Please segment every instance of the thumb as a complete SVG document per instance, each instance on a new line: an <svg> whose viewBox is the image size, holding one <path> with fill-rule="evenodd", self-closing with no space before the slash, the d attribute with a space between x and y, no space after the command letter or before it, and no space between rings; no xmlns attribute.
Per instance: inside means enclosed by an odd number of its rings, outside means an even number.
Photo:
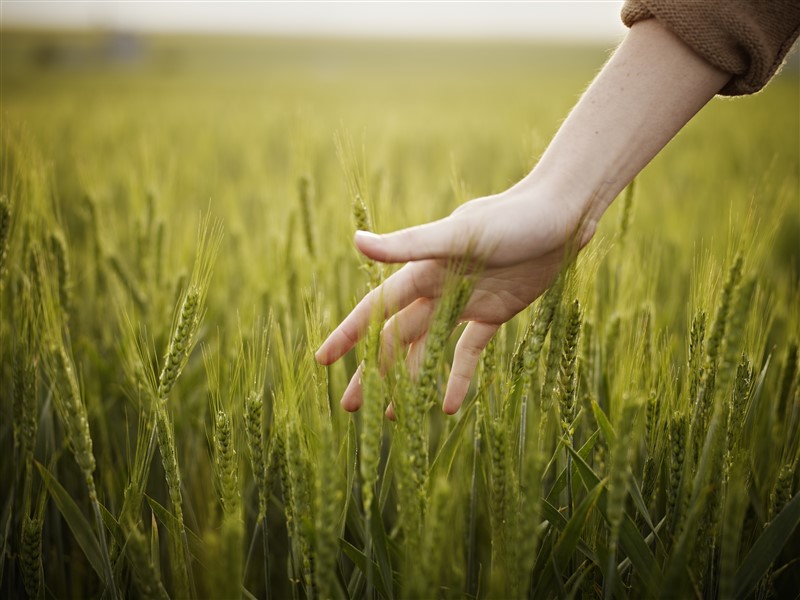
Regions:
<svg viewBox="0 0 800 600"><path fill-rule="evenodd" d="M354 240L357 247L367 257L377 261L391 263L414 261L426 259L444 258L459 254L463 251L461 240L466 238L465 232L459 232L452 218L445 218L433 222L384 234L377 234L365 231L357 231Z"/></svg>

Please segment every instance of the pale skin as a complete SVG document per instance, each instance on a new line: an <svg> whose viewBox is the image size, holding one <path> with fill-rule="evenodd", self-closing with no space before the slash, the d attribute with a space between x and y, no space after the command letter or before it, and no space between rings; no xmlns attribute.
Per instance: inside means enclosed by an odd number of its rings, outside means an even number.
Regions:
<svg viewBox="0 0 800 600"><path fill-rule="evenodd" d="M571 246L583 246L592 238L598 221L613 200L692 117L725 85L731 76L712 66L654 19L634 23L627 36L570 113L531 173L506 191L467 202L443 219L382 235L357 231L354 242L361 253L375 261L406 264L363 298L317 350L316 360L328 366L352 349L365 332L378 303L385 308L386 323L382 335L382 353L385 366L402 350L408 349L407 360L412 376L420 364L426 336L446 272L447 260L468 255L481 265L473 293L460 319L467 323L457 344L442 407L446 414L455 414L464 401L481 353L500 326L530 305L551 284ZM355 373L340 402L344 410L355 411L362 405L360 369ZM386 414L394 418L391 405Z"/></svg>

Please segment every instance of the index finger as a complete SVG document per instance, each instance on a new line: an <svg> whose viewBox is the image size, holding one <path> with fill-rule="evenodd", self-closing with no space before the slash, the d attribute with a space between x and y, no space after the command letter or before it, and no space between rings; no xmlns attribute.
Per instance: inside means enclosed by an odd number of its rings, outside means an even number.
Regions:
<svg viewBox="0 0 800 600"><path fill-rule="evenodd" d="M315 354L316 361L324 365L330 365L350 350L365 333L377 304L381 303L383 307L383 318L387 317L404 308L419 297L433 297L438 289L436 261L429 260L409 263L385 280L382 284L365 295L352 311L328 337Z"/></svg>

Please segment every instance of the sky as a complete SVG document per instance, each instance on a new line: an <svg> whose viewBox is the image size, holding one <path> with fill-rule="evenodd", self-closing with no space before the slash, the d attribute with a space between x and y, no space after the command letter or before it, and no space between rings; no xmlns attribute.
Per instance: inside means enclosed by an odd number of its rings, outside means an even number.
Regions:
<svg viewBox="0 0 800 600"><path fill-rule="evenodd" d="M491 38L533 40L608 41L621 39L625 30L619 19L622 0L581 0L496 2L334 2L202 1L108 0L80 1L58 0L0 0L0 28L22 27L95 29L110 29L132 31L268 34L279 35L312 35L354 37L390 37Z"/></svg>

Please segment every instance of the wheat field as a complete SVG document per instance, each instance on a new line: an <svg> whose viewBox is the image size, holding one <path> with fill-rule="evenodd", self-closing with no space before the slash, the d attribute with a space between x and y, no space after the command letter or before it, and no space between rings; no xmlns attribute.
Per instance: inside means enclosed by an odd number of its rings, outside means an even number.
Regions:
<svg viewBox="0 0 800 600"><path fill-rule="evenodd" d="M464 407L450 418L439 409L471 277L454 264L452 281L438 306L420 372L413 377L401 361L384 373L378 318L355 351L329 368L316 364L313 351L363 294L393 270L366 262L351 245L356 227L384 232L441 217L469 199L502 191L527 173L610 49L457 42L399 42L157 36L133 40L131 55L118 56L106 35L3 32L0 216L0 596L10 598L796 598L800 582L800 91L797 68L790 68L761 93L744 99L715 99L611 206L594 239L533 306L502 327L484 354ZM351 415L337 403L359 364L363 364L364 407ZM382 416L391 401L398 420Z"/></svg>

